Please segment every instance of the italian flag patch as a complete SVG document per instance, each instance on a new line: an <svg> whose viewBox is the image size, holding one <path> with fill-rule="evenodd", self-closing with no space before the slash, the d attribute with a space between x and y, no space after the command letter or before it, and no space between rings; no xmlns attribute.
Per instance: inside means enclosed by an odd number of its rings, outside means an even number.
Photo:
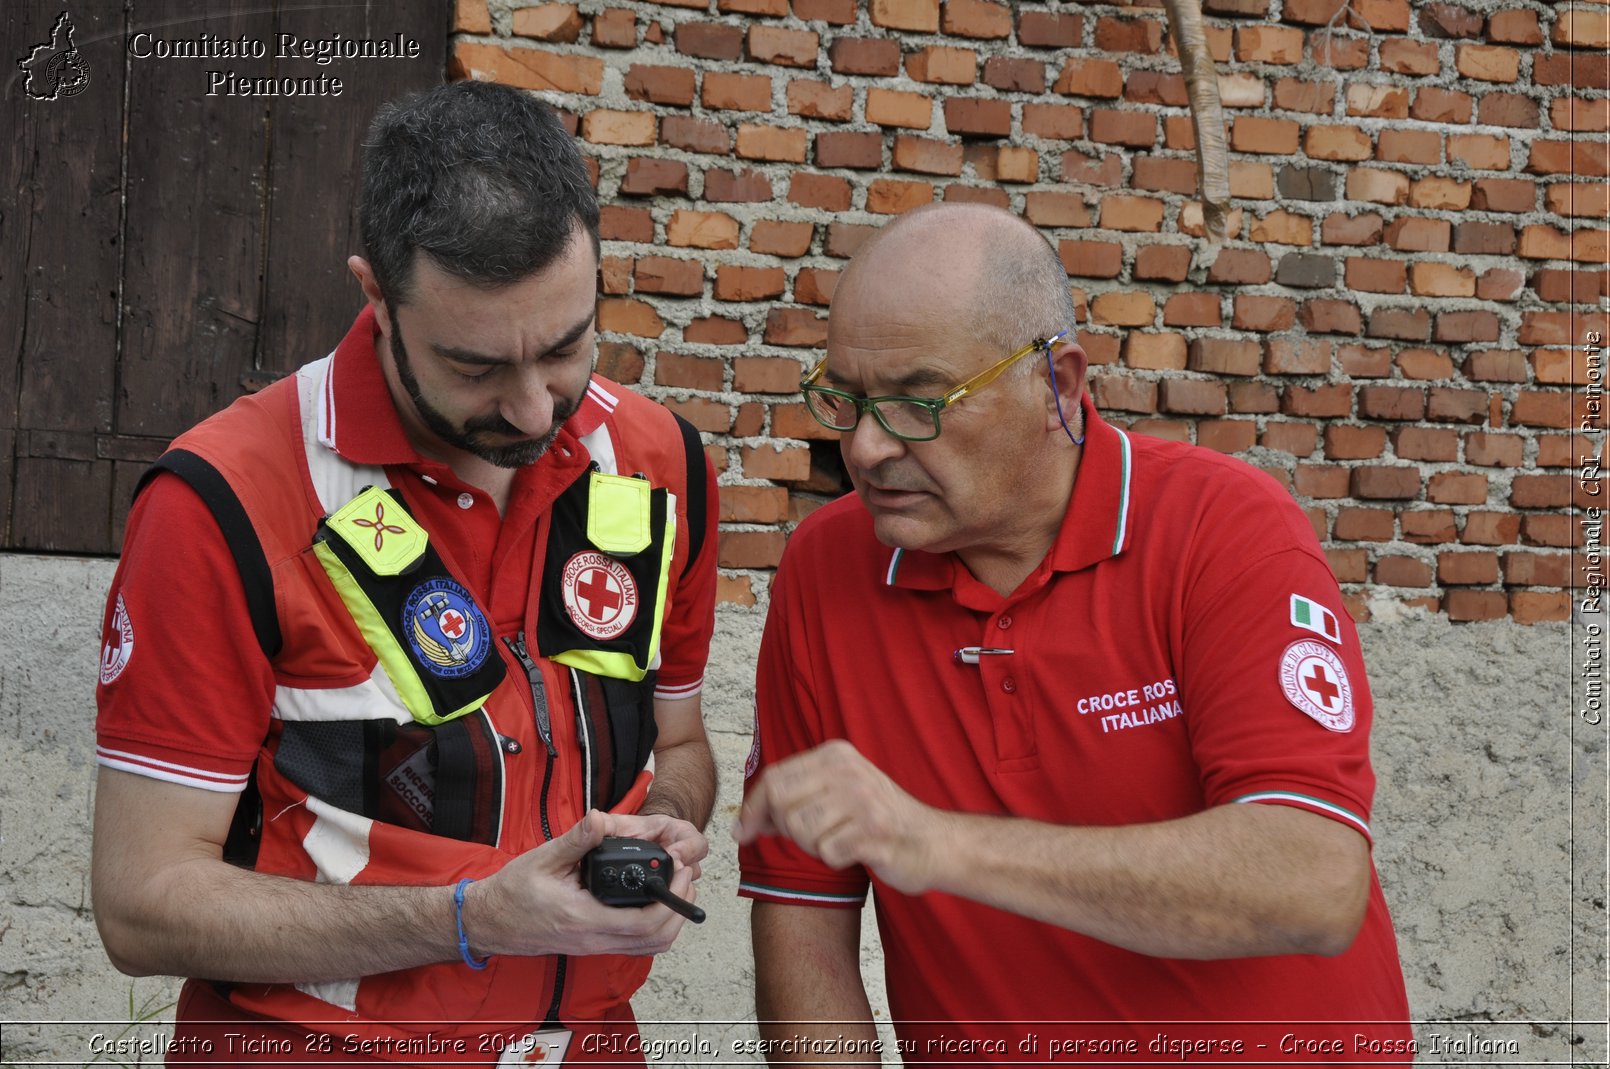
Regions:
<svg viewBox="0 0 1610 1069"><path fill-rule="evenodd" d="M1290 603L1290 621L1293 626L1312 632L1339 644L1341 643L1341 634L1338 620L1335 614L1317 602L1293 593Z"/></svg>

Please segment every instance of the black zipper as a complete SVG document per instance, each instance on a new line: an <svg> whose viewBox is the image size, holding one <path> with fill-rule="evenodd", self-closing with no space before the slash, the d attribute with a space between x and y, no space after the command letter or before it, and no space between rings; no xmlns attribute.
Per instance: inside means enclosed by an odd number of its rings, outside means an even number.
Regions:
<svg viewBox="0 0 1610 1069"><path fill-rule="evenodd" d="M512 636L505 636L504 641L519 662L526 674L533 702L536 727L547 753L543 782L539 800L539 811L542 831L545 841L553 839L548 810L548 794L558 752L553 741L544 684L540 668L530 656L523 629ZM568 962L568 956L556 955L554 991L544 1022L544 1027L560 1024L559 1010L563 994Z"/></svg>

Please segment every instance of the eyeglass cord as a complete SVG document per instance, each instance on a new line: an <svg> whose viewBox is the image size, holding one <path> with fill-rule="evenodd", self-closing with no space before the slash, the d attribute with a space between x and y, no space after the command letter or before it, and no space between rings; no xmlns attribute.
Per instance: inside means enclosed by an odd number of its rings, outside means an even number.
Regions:
<svg viewBox="0 0 1610 1069"><path fill-rule="evenodd" d="M1085 436L1075 436L1068 424L1063 409L1060 392L1057 382L1052 355L1051 341L1047 341L1045 347L1051 383L1059 417L1065 432L1071 441L1077 446L1082 446L1085 441Z"/></svg>

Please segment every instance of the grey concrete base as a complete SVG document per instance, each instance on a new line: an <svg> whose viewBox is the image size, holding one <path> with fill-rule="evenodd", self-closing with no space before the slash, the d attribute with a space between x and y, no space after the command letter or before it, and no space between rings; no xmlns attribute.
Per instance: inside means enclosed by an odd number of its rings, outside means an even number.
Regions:
<svg viewBox="0 0 1610 1069"><path fill-rule="evenodd" d="M1362 628L1377 707L1375 766L1380 782L1374 816L1377 865L1395 917L1413 1013L1421 1021L1422 1062L1501 1062L1606 1063L1605 1029L1561 1022L1604 1020L1606 992L1605 728L1585 726L1571 703L1572 635L1567 626L1463 625L1380 606L1376 620ZM153 1064L160 1059L134 1052L96 1054L91 1042L149 1038L161 1025L125 1023L132 1017L170 1018L175 981L122 977L104 959L90 911L88 871L93 765L93 690L102 606L112 562L0 555L0 634L7 636L0 666L0 1018L0 1064ZM723 610L704 699L723 782L700 897L711 917L663 956L635 1005L647 1039L664 1045L663 1065L745 1060L732 1045L755 1035L746 903L735 898L736 851L726 831L736 810L751 724L752 671L763 616L759 610ZM880 967L869 915L864 925L865 971L883 1020ZM1517 1053L1483 1051L1513 1040ZM716 1054L698 1054L700 1039Z"/></svg>

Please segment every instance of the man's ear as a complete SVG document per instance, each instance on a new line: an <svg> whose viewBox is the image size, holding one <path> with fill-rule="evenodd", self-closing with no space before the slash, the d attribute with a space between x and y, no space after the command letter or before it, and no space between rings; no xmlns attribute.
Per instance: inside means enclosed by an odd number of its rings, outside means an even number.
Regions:
<svg viewBox="0 0 1610 1069"><path fill-rule="evenodd" d="M361 256L353 255L347 260L347 265L359 283L363 294L375 313L377 324L382 333L389 332L390 324L384 295L371 264Z"/></svg>
<svg viewBox="0 0 1610 1069"><path fill-rule="evenodd" d="M1042 357L1055 373L1046 377L1048 386L1054 382L1055 395L1047 398L1047 429L1060 431L1062 425L1057 406L1059 398L1062 414L1071 423L1076 422L1086 384L1088 356L1076 342L1062 340L1053 344L1049 353Z"/></svg>

